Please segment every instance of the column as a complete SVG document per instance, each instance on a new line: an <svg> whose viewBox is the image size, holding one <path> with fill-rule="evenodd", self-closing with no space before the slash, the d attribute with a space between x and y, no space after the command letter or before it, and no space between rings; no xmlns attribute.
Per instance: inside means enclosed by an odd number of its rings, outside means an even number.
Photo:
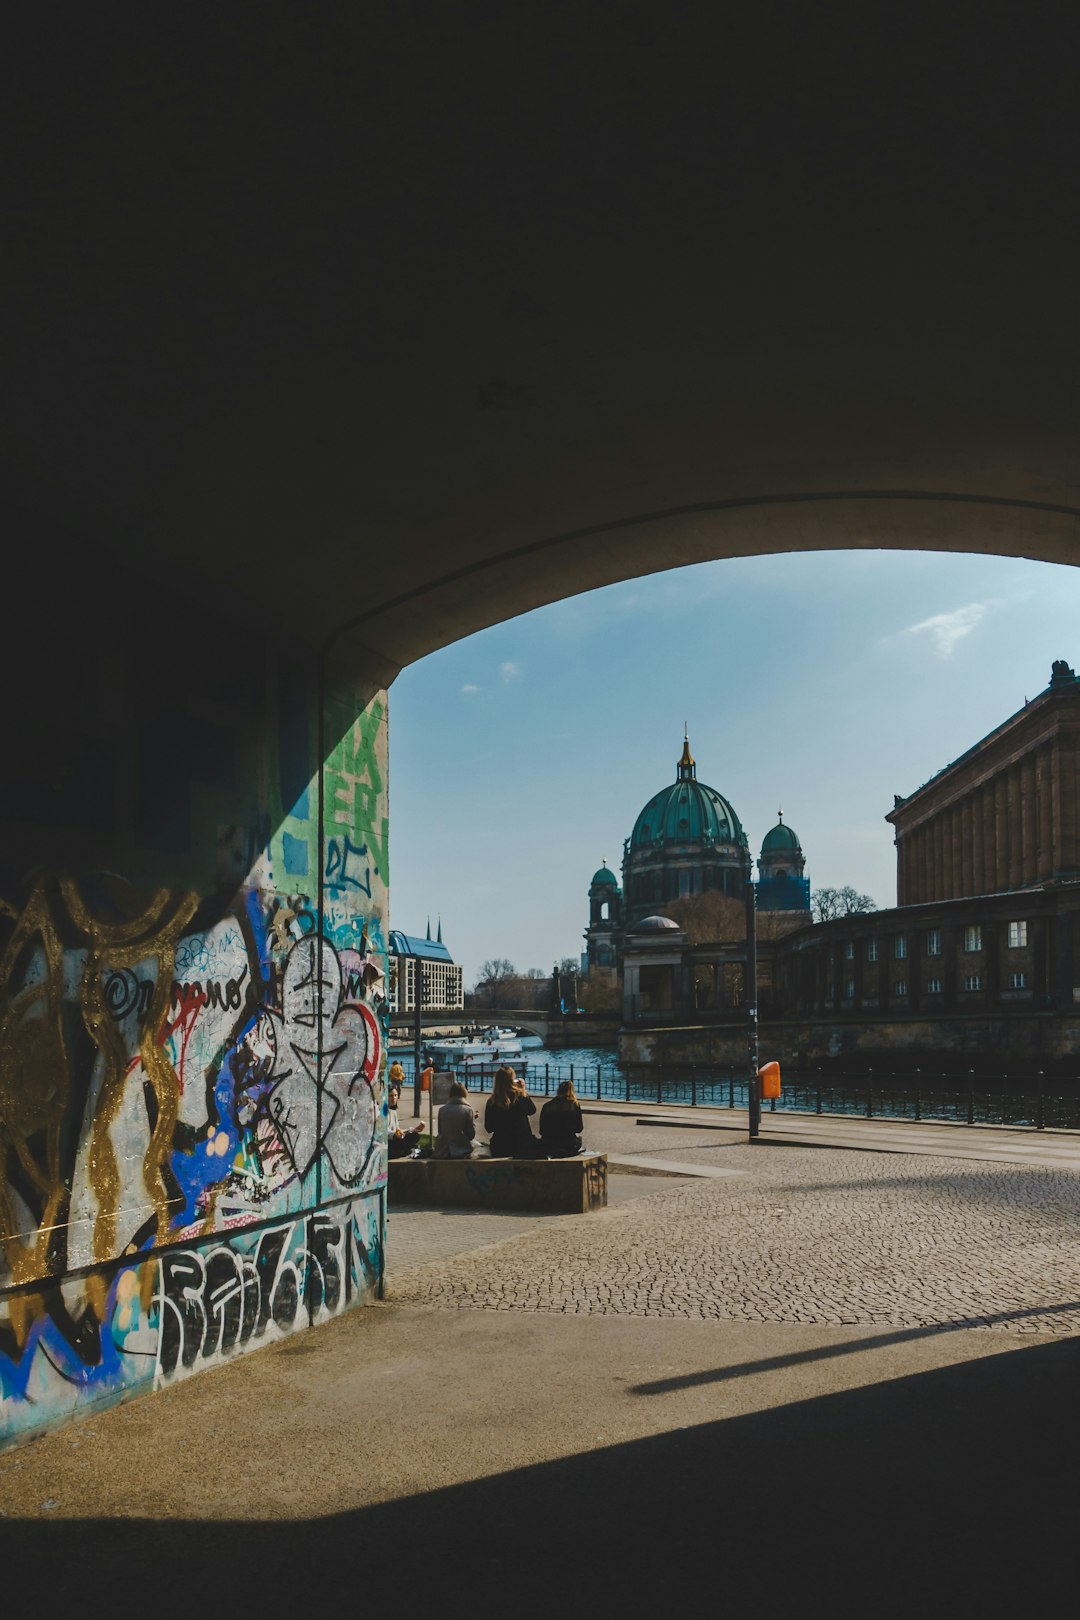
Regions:
<svg viewBox="0 0 1080 1620"><path fill-rule="evenodd" d="M1008 887L1013 890L1022 884L1022 860L1020 798L1020 777L1019 766L1013 765L1008 772L1006 782L1006 803L1008 846Z"/></svg>
<svg viewBox="0 0 1080 1620"><path fill-rule="evenodd" d="M983 788L983 797L985 884L985 893L994 892L1000 887L998 869L998 854L996 836L996 796L993 784L989 783Z"/></svg>
<svg viewBox="0 0 1080 1620"><path fill-rule="evenodd" d="M1020 771L1021 868L1021 883L1028 884L1037 880L1037 851L1035 761L1032 754L1021 762Z"/></svg>
<svg viewBox="0 0 1080 1620"><path fill-rule="evenodd" d="M1052 852L1052 819L1051 748L1047 745L1039 750L1036 772L1038 811L1038 880L1043 881L1049 878L1053 869Z"/></svg>
<svg viewBox="0 0 1080 1620"><path fill-rule="evenodd" d="M1061 739L1060 749L1061 838L1058 870L1074 872L1080 864L1080 857L1078 853L1077 800L1077 753L1074 736L1070 734Z"/></svg>
<svg viewBox="0 0 1080 1620"><path fill-rule="evenodd" d="M960 830L960 895L969 896L974 893L973 861L972 802L969 794L958 807Z"/></svg>
<svg viewBox="0 0 1080 1620"><path fill-rule="evenodd" d="M1008 840L1006 786L1005 776L1000 774L993 784L994 800L995 853L994 874L994 890L1003 890L1009 888L1008 865Z"/></svg>
<svg viewBox="0 0 1080 1620"><path fill-rule="evenodd" d="M972 879L971 894L981 894L988 891L985 878L982 793L982 789L976 789L970 801L971 844L972 854Z"/></svg>

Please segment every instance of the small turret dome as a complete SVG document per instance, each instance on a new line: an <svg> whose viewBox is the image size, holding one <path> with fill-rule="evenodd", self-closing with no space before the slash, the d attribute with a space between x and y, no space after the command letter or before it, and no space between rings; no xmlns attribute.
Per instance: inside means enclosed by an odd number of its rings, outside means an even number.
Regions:
<svg viewBox="0 0 1080 1620"><path fill-rule="evenodd" d="M591 881L591 887L607 885L612 886L617 886L617 879L615 875L606 865L605 860L600 868L595 872Z"/></svg>
<svg viewBox="0 0 1080 1620"><path fill-rule="evenodd" d="M802 849L798 837L791 827L782 822L782 812L780 812L780 822L766 834L762 844L762 854L786 851L796 851Z"/></svg>

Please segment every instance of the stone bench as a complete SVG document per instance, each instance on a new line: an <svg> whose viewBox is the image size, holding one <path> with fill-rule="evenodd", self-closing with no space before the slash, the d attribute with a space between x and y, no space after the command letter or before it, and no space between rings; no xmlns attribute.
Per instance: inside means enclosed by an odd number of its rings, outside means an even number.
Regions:
<svg viewBox="0 0 1080 1620"><path fill-rule="evenodd" d="M525 1210L556 1214L592 1212L607 1205L607 1157L602 1153L583 1153L567 1159L531 1160L477 1156L467 1159L395 1159L388 1162L388 1204Z"/></svg>

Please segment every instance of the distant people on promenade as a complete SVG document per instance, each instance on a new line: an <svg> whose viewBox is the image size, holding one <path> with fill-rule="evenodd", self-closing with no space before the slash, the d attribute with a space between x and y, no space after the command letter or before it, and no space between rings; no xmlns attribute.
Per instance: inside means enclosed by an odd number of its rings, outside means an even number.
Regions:
<svg viewBox="0 0 1080 1620"><path fill-rule="evenodd" d="M492 1157L536 1158L544 1156L544 1149L533 1133L529 1118L537 1113L535 1104L528 1095L524 1080L518 1079L512 1066L504 1065L497 1070L494 1078L492 1094L486 1105L484 1124L491 1137L490 1148Z"/></svg>
<svg viewBox="0 0 1080 1620"><path fill-rule="evenodd" d="M398 1087L391 1084L388 1090L388 1157L392 1159L409 1156L419 1148L420 1139L423 1133L422 1126L403 1132L399 1123L397 1110L399 1097Z"/></svg>
<svg viewBox="0 0 1080 1620"><path fill-rule="evenodd" d="M582 1112L571 1080L564 1080L559 1084L556 1095L545 1103L541 1111L539 1125L541 1142L547 1156L553 1158L574 1156L582 1151Z"/></svg>
<svg viewBox="0 0 1080 1620"><path fill-rule="evenodd" d="M471 1156L476 1130L476 1113L469 1103L467 1087L461 1081L455 1080L449 1086L449 1100L441 1106L438 1113L437 1134L434 1146L434 1158L460 1159Z"/></svg>

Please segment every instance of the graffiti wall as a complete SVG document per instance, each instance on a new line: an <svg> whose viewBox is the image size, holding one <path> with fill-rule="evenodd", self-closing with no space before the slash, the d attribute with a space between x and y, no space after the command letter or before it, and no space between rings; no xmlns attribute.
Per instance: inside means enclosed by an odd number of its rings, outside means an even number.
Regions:
<svg viewBox="0 0 1080 1620"><path fill-rule="evenodd" d="M357 711L342 697L303 737L313 766L306 786L287 807L265 787L281 737L267 728L264 772L254 772L249 822L221 824L205 862L217 876L203 885L137 886L109 871L36 867L0 897L0 1439L36 1432L81 1409L149 1389L344 1310L381 1285L385 1195L386 701L383 693ZM226 886L221 876L240 865L242 882Z"/></svg>

